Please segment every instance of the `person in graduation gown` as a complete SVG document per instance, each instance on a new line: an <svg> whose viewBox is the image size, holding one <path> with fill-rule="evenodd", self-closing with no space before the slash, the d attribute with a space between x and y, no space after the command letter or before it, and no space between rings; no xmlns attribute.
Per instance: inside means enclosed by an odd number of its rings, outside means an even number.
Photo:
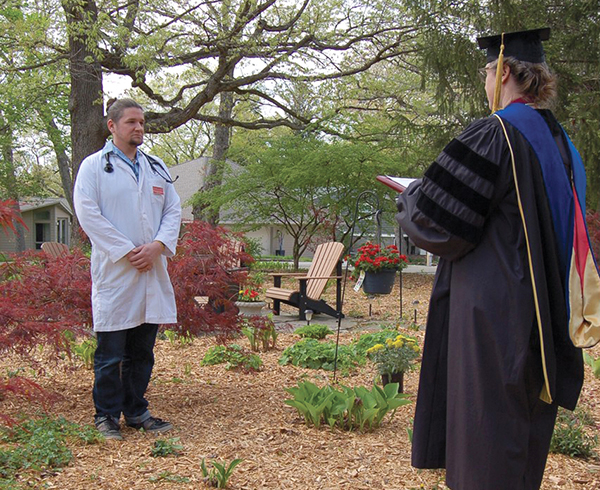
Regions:
<svg viewBox="0 0 600 490"><path fill-rule="evenodd" d="M446 483L453 490L531 490L540 488L558 407L575 408L583 381L582 351L570 340L568 326L571 313L567 290L573 243L573 210L580 205L571 183L576 179L581 190L582 161L554 116L545 107L555 94L555 79L545 62L541 41L549 38L548 28L477 39L481 48L486 48L485 87L493 115L473 123L446 146L421 179L414 182L397 198L398 220L402 229L417 246L440 256L430 303L413 434L412 465L418 468L446 468ZM592 259L595 289L598 298L597 269Z"/></svg>

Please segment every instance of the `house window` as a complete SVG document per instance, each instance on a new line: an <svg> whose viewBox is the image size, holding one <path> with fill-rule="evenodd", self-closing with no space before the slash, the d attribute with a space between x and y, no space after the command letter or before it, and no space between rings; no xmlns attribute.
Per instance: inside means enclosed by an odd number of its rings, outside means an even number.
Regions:
<svg viewBox="0 0 600 490"><path fill-rule="evenodd" d="M69 222L68 218L61 218L57 220L57 241L64 244L69 245Z"/></svg>
<svg viewBox="0 0 600 490"><path fill-rule="evenodd" d="M50 223L35 223L35 248L40 249L43 242L50 240Z"/></svg>
<svg viewBox="0 0 600 490"><path fill-rule="evenodd" d="M34 220L39 221L49 221L50 219L50 213L49 209L44 211L35 211L33 214Z"/></svg>

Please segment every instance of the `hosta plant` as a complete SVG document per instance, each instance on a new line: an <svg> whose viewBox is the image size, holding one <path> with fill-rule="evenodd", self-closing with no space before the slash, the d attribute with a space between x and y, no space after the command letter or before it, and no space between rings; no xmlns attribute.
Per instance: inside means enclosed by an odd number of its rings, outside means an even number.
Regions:
<svg viewBox="0 0 600 490"><path fill-rule="evenodd" d="M298 335L303 338L311 338L319 340L326 338L326 336L335 333L325 325L321 324L313 324L311 325L307 325L299 328L294 331L294 334Z"/></svg>
<svg viewBox="0 0 600 490"><path fill-rule="evenodd" d="M365 387L357 387L353 388L341 385L337 389L330 386L319 387L313 383L306 381L299 383L298 387L287 388L286 390L293 398L285 400L285 403L295 408L304 419L308 425L314 425L317 429L323 424L329 425L332 429L336 427L347 430L372 430L379 426L386 415L391 412L392 418L397 408L410 403L404 394L398 393L398 383L390 383L382 388L376 385L370 390Z"/></svg>

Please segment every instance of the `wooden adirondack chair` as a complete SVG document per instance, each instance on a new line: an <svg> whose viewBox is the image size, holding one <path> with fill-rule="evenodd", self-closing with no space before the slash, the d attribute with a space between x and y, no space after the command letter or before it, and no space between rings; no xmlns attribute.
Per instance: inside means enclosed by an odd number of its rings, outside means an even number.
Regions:
<svg viewBox="0 0 600 490"><path fill-rule="evenodd" d="M65 244L57 242L42 242L41 249L48 255L54 258L58 258L69 254L70 252L68 246Z"/></svg>
<svg viewBox="0 0 600 490"><path fill-rule="evenodd" d="M344 250L344 244L336 242L331 242L318 245L310 267L307 273L273 273L274 285L266 291L266 297L273 300L273 311L275 315L280 315L280 302L299 308L300 320L306 320L305 311L310 310L327 314L335 318L343 318L344 316L341 311L341 296L342 264L341 260ZM336 309L333 308L320 298L329 279L336 279ZM295 290L281 288L281 279L285 276L294 276L299 282L299 287ZM335 271L336 275L332 275Z"/></svg>

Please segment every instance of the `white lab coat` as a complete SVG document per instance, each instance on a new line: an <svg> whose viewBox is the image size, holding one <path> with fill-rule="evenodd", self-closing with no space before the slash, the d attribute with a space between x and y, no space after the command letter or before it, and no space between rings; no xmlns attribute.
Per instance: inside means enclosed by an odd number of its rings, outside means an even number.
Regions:
<svg viewBox="0 0 600 490"><path fill-rule="evenodd" d="M140 173L138 183L130 166L113 154L109 155L114 171L105 172L106 158L100 151L85 158L80 167L74 189L74 204L79 223L92 242L91 266L93 322L95 331L117 331L136 327L144 323L177 323L174 292L167 271L167 258L175 253L181 218L180 200L172 184L168 183L154 171L144 156L139 157ZM157 239L165 245L165 249L150 271L139 273L125 257L136 246L149 243Z"/></svg>

